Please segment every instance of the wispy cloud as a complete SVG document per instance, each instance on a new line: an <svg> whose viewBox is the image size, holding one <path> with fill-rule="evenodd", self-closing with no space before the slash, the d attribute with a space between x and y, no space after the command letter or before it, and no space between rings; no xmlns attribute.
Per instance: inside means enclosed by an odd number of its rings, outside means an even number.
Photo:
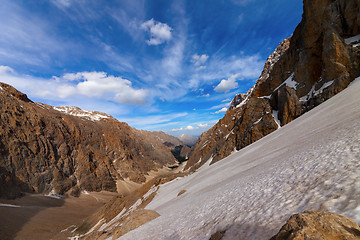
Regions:
<svg viewBox="0 0 360 240"><path fill-rule="evenodd" d="M141 28L146 31L150 33L150 39L146 41L148 45L158 45L170 40L172 36L172 28L167 25L166 23L162 23L154 20L155 19L151 19L141 24Z"/></svg>
<svg viewBox="0 0 360 240"><path fill-rule="evenodd" d="M70 6L72 2L72 0L52 0L50 1L58 7L61 8L66 8Z"/></svg>
<svg viewBox="0 0 360 240"><path fill-rule="evenodd" d="M181 113L176 113L162 114L152 115L133 117L120 116L119 119L120 121L124 121L128 123L133 126L140 128L144 128L148 129L153 128L158 128L159 126L163 127L170 126L175 124L179 124L175 121L179 121L182 118L188 115L188 113L186 112L179 112Z"/></svg>
<svg viewBox="0 0 360 240"><path fill-rule="evenodd" d="M1 2L0 15L0 61L9 64L11 63L19 65L23 64L39 66L52 61L51 56L56 52L66 49L66 43L60 44L60 39L54 37L54 31L47 23L47 22L38 17L34 16L15 1L9 1L5 0Z"/></svg>

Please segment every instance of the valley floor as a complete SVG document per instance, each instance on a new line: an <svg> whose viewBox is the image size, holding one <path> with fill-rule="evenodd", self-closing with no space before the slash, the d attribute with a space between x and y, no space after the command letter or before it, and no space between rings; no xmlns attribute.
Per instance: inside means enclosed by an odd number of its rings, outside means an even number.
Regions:
<svg viewBox="0 0 360 240"><path fill-rule="evenodd" d="M354 220L358 225L360 221L360 77L345 90L306 114L253 144L210 166L206 164L193 174L162 185L154 199L146 208L158 212L161 216L119 238L126 239L208 239L217 232L225 239L267 239L276 234L291 215L306 210L323 210L341 214Z"/></svg>
<svg viewBox="0 0 360 240"><path fill-rule="evenodd" d="M83 219L91 215L113 197L116 193L104 192L96 193L81 194L80 198L70 197L52 197L40 195L30 194L18 199L12 200L0 200L0 239L5 240L9 239L30 240L66 239L71 234L71 230L81 223Z"/></svg>

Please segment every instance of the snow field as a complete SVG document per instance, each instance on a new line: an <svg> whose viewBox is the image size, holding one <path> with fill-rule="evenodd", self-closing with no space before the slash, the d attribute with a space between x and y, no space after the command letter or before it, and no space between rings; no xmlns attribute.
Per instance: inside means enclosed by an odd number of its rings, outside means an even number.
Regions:
<svg viewBox="0 0 360 240"><path fill-rule="evenodd" d="M120 239L208 239L217 231L227 230L223 239L268 239L276 233L291 215L306 210L326 210L344 215L360 223L360 111L359 97L360 85L360 77L351 86L316 108L251 145L210 166L206 165L193 174L162 185L154 199L146 208L157 211L161 216L121 237ZM181 190L187 190L184 194L177 196Z"/></svg>

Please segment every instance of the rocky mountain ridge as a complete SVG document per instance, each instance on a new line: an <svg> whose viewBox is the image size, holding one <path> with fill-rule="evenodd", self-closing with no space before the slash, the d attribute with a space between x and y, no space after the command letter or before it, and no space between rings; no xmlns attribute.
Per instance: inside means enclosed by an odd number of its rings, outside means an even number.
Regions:
<svg viewBox="0 0 360 240"><path fill-rule="evenodd" d="M32 102L26 95L6 84L0 82L0 102L1 106L0 113L0 197L15 197L20 196L21 192L47 193L51 192L62 194L68 191L79 192L79 190L96 191L104 190L116 191L118 181L129 181L139 183L145 182L147 174L152 170L156 170L162 167L175 164L176 160L168 147L151 134L146 134L131 127L127 124L119 121L110 116L103 113L83 110L75 107L54 107L44 104Z"/></svg>
<svg viewBox="0 0 360 240"><path fill-rule="evenodd" d="M264 70L254 86L245 94L240 94L235 97L224 117L208 131L202 134L192 150L186 169L196 169L208 161L213 163L254 142L293 120L346 88L356 77L360 76L360 2L355 0L346 1L342 0L333 1L329 0L316 1L304 0L304 11L302 21L297 27L292 37L283 41L265 63Z"/></svg>

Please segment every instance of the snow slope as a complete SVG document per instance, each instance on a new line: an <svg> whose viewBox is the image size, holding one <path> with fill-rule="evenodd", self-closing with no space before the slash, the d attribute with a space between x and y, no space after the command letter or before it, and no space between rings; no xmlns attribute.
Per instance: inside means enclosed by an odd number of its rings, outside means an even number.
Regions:
<svg viewBox="0 0 360 240"><path fill-rule="evenodd" d="M154 199L146 208L157 211L161 216L127 234L119 239L208 239L217 231L227 230L223 239L268 239L275 234L291 215L306 210L327 210L344 215L360 223L360 94L360 77L353 84L337 95L297 119L251 145L210 166L206 165L193 174L162 185ZM177 196L181 190L187 190L182 195Z"/></svg>

